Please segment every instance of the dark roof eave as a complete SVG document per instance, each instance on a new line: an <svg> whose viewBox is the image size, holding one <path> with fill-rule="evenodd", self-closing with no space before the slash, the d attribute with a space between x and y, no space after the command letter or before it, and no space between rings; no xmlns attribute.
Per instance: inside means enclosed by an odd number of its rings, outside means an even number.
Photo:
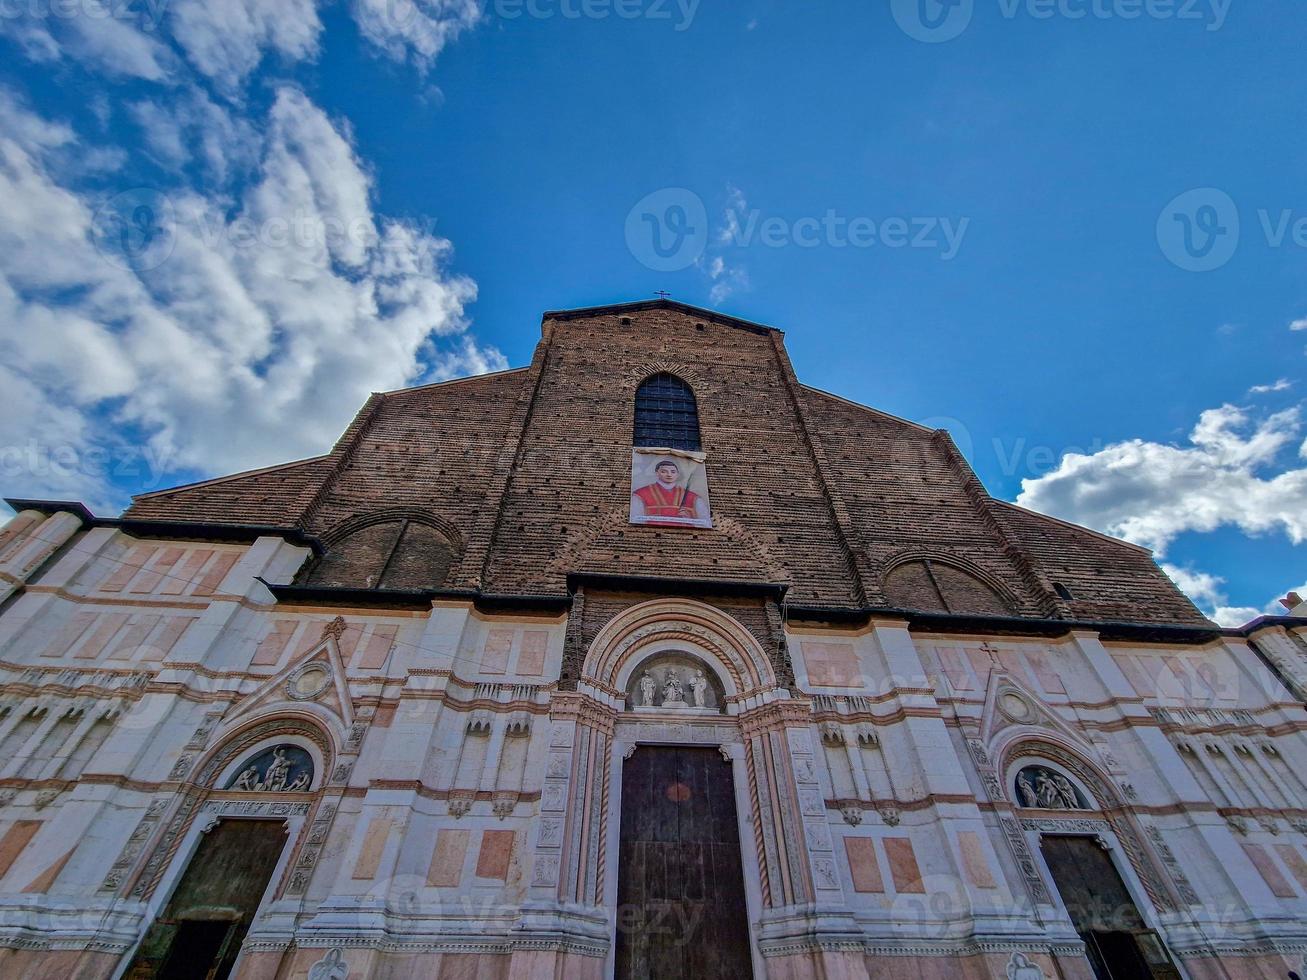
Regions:
<svg viewBox="0 0 1307 980"><path fill-rule="evenodd" d="M200 522L147 520L127 518L103 518L94 516L82 503L76 502L5 498L5 503L16 511L33 510L50 515L62 512L73 513L88 528L115 528L136 537L151 537L165 539L231 542L252 542L261 537L279 537L294 545L311 548L317 556L326 552L321 540L296 527Z"/></svg>
<svg viewBox="0 0 1307 980"><path fill-rule="evenodd" d="M435 600L471 601L479 610L526 610L564 612L570 607L571 599L565 595L511 594L489 593L468 589L404 590L272 584L260 578L279 603L386 608L428 609Z"/></svg>
<svg viewBox="0 0 1307 980"><path fill-rule="evenodd" d="M24 511L36 511L51 516L56 513L65 512L73 514L81 519L84 524L93 524L98 520L82 502L16 498L5 497L3 501L17 513Z"/></svg>
<svg viewBox="0 0 1307 980"><path fill-rule="evenodd" d="M543 314L542 320L566 320L621 313L638 312L654 309L672 309L708 321L761 334L784 334L777 328L673 300L654 299L565 310L548 311Z"/></svg>
<svg viewBox="0 0 1307 980"><path fill-rule="evenodd" d="M1270 628L1300 628L1307 627L1307 618L1296 616L1267 616L1260 617L1236 629L1242 636L1248 636L1255 632Z"/></svg>
<svg viewBox="0 0 1307 980"><path fill-rule="evenodd" d="M805 605L786 605L788 620L861 624L877 617L904 619L910 630L921 632L964 633L985 633L1050 637L1061 636L1073 631L1097 632L1104 640L1136 640L1148 642L1203 643L1225 636L1240 637L1246 635L1242 631L1210 626L1132 622L1067 620L940 613L893 607L840 608Z"/></svg>

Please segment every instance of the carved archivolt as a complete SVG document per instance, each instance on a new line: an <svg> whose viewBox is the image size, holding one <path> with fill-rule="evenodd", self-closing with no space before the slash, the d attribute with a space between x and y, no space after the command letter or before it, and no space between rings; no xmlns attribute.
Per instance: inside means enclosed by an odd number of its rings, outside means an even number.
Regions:
<svg viewBox="0 0 1307 980"><path fill-rule="evenodd" d="M623 670L642 659L642 652L655 644L664 649L668 643L680 643L700 654L718 674L728 696L741 696L773 689L777 683L768 656L752 634L731 617L714 607L692 601L659 599L640 604L623 611L606 624L590 647L583 669L583 679L597 687L617 693L623 685Z"/></svg>

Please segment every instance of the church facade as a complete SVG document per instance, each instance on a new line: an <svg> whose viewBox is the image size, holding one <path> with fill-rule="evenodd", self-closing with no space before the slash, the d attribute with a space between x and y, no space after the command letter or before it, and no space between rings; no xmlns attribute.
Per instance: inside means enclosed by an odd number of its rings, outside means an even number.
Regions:
<svg viewBox="0 0 1307 980"><path fill-rule="evenodd" d="M137 497L120 518L97 517L75 502L10 499L17 515L0 534L0 976L34 978L240 977L244 980L658 978L1162 978L1283 980L1307 974L1307 619L1288 615L1229 631L1206 621L1142 549L990 498L948 436L802 385L776 329L663 300L546 314L532 364L520 370L373 396L327 455Z"/></svg>

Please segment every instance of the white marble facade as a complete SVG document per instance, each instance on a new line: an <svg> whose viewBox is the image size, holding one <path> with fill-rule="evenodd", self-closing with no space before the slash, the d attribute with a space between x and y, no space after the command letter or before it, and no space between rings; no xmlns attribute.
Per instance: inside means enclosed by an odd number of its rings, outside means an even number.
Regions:
<svg viewBox="0 0 1307 980"><path fill-rule="evenodd" d="M607 976L611 970L617 889L617 831L623 760L640 744L715 745L733 765L756 975L787 978L916 976L908 961L939 957L963 977L1089 977L1087 961L1039 850L1044 835L1093 834L1107 850L1143 916L1184 977L1285 977L1307 957L1307 721L1302 704L1265 664L1307 691L1307 622L1189 645L1108 642L1088 631L1052 638L918 634L889 619L844 632L791 625L786 636L798 691L779 686L763 646L726 613L696 600L649 597L618 614L589 645L578 691L558 690L567 616L482 614L468 602L442 601L423 611L283 607L258 580L289 582L309 553L274 536L236 544L138 539L110 526L86 528L76 512L21 512L0 547L0 803L0 976L117 977L206 831L218 820L284 819L287 843L235 973L241 978L502 977Z"/></svg>

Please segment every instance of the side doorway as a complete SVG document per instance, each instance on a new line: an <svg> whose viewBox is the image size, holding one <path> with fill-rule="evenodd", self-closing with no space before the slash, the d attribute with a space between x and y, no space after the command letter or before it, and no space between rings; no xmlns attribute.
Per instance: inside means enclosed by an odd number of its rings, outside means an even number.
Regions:
<svg viewBox="0 0 1307 980"><path fill-rule="evenodd" d="M1041 839L1041 851L1076 930L1086 945L1088 957L1097 980L1181 980L1158 934L1147 927L1109 853L1095 837L1069 836L1046 836Z"/></svg>
<svg viewBox="0 0 1307 980"><path fill-rule="evenodd" d="M165 908L148 930L133 963L124 976L126 980L227 980L287 841L284 821L223 820L205 835Z"/></svg>

